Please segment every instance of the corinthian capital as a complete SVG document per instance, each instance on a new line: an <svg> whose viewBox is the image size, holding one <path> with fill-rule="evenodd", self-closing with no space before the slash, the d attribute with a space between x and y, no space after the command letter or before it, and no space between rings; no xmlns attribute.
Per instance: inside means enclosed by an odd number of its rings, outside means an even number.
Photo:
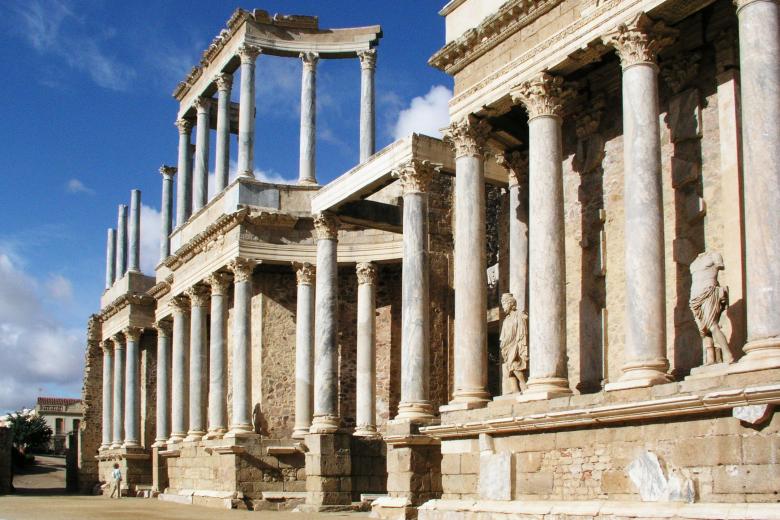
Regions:
<svg viewBox="0 0 780 520"><path fill-rule="evenodd" d="M438 169L428 161L413 159L392 172L393 176L399 179L404 194L411 193L427 193L434 176Z"/></svg>
<svg viewBox="0 0 780 520"><path fill-rule="evenodd" d="M214 80L216 84L219 91L230 91L232 87L233 75L228 73L223 72L216 75Z"/></svg>
<svg viewBox="0 0 780 520"><path fill-rule="evenodd" d="M237 53L240 58L242 64L253 64L261 52L261 48L250 44L244 43L239 46Z"/></svg>
<svg viewBox="0 0 780 520"><path fill-rule="evenodd" d="M314 224L315 234L318 240L337 239L338 231L340 224L339 219L333 214L325 212L322 212L315 215L313 220Z"/></svg>
<svg viewBox="0 0 780 520"><path fill-rule="evenodd" d="M158 337L165 337L170 338L172 334L172 323L168 320L159 320L155 322L155 328L157 331Z"/></svg>
<svg viewBox="0 0 780 520"><path fill-rule="evenodd" d="M736 11L739 12L739 10L748 5L756 2L760 0L733 0L733 2L736 7ZM779 0L772 0L776 2Z"/></svg>
<svg viewBox="0 0 780 520"><path fill-rule="evenodd" d="M193 104L194 107L198 113L204 113L208 114L211 106L211 99L207 97L201 96L196 98Z"/></svg>
<svg viewBox="0 0 780 520"><path fill-rule="evenodd" d="M508 174L508 181L509 187L517 186L523 184L528 174L528 151L514 151L496 155L496 163L506 169Z"/></svg>
<svg viewBox="0 0 780 520"><path fill-rule="evenodd" d="M224 273L214 273L205 280L210 287L212 295L219 295L224 296L227 292L230 282L230 278L228 274Z"/></svg>
<svg viewBox="0 0 780 520"><path fill-rule="evenodd" d="M660 50L674 41L678 31L670 28L662 21L655 22L644 13L639 13L630 21L620 25L613 31L602 37L604 44L612 46L616 49L624 69L637 64L649 64L657 67L657 55Z"/></svg>
<svg viewBox="0 0 780 520"><path fill-rule="evenodd" d="M251 281L253 272L256 262L252 260L238 257L232 260L227 267L234 273L234 282L238 283Z"/></svg>
<svg viewBox="0 0 780 520"><path fill-rule="evenodd" d="M159 173L165 177L173 177L177 172L177 167L175 167L167 165L162 165L159 169Z"/></svg>
<svg viewBox="0 0 780 520"><path fill-rule="evenodd" d="M461 120L452 123L444 132L444 140L449 143L454 149L456 158L466 156L484 157L486 151L486 144L491 128L489 124L484 120L477 119L475 116L469 115Z"/></svg>
<svg viewBox="0 0 780 520"><path fill-rule="evenodd" d="M510 93L515 103L522 103L529 114L529 120L542 116L561 117L565 101L573 95L573 90L565 86L562 77L552 75L546 72L542 72L534 78L519 85Z"/></svg>
<svg viewBox="0 0 780 520"><path fill-rule="evenodd" d="M304 68L308 70L314 70L316 66L319 59L319 54L315 52L303 52L299 54Z"/></svg>
<svg viewBox="0 0 780 520"><path fill-rule="evenodd" d="M358 263L356 266L356 272L358 280L358 284L375 284L377 276L377 269L375 264L371 262L366 262L364 263Z"/></svg>
<svg viewBox="0 0 780 520"><path fill-rule="evenodd" d="M179 134L190 134L190 133L194 124L190 121L182 118L177 120L175 124L179 130Z"/></svg>
<svg viewBox="0 0 780 520"><path fill-rule="evenodd" d="M127 341L137 342L140 338L143 329L139 327L134 327L130 326L123 329L123 333L126 340Z"/></svg>
<svg viewBox="0 0 780 520"><path fill-rule="evenodd" d="M313 285L315 278L315 272L316 274L315 266L310 263L306 262L293 262L293 267L296 271L297 283L299 285Z"/></svg>
<svg viewBox="0 0 780 520"><path fill-rule="evenodd" d="M104 354L105 355L109 355L113 352L112 346L112 342L109 340L104 340L99 342L99 346L100 346Z"/></svg>
<svg viewBox="0 0 780 520"><path fill-rule="evenodd" d="M374 48L372 49L357 51L357 56L360 62L361 70L374 70L376 65L377 51L378 49Z"/></svg>
<svg viewBox="0 0 780 520"><path fill-rule="evenodd" d="M189 308L189 300L182 295L180 295L171 299L169 303L173 314L182 314L186 313Z"/></svg>
<svg viewBox="0 0 780 520"><path fill-rule="evenodd" d="M185 294L190 298L191 306L194 307L206 307L208 302L208 292L203 286L199 285L195 285L185 290Z"/></svg>

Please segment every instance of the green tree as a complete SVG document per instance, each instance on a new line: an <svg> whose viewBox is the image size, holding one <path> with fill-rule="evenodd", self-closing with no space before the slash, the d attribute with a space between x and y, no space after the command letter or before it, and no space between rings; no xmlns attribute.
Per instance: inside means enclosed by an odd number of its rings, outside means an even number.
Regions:
<svg viewBox="0 0 780 520"><path fill-rule="evenodd" d="M53 433L43 417L24 411L18 411L8 416L7 421L13 435L13 445L22 453L26 453L29 448L44 447L49 441Z"/></svg>

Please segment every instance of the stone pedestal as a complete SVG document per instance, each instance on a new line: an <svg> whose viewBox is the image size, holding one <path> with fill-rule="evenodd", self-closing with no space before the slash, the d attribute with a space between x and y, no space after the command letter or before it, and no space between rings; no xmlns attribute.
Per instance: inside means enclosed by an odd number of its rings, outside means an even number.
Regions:
<svg viewBox="0 0 780 520"><path fill-rule="evenodd" d="M350 436L342 433L307 434L305 440L308 451L305 456L306 464L306 503L300 507L301 511L309 512L347 510L351 507L352 495L352 466L350 446Z"/></svg>
<svg viewBox="0 0 780 520"><path fill-rule="evenodd" d="M96 456L99 468L99 480L103 482L110 482L114 464L118 463L122 474L121 491L124 496L136 496L139 487L148 487L152 485L152 466L150 453L142 448L126 448L122 447L105 451Z"/></svg>
<svg viewBox="0 0 780 520"><path fill-rule="evenodd" d="M152 472L152 487L154 491L160 492L165 490L168 486L168 478L166 458L161 456L160 455L161 447L153 447L152 450L151 460Z"/></svg>

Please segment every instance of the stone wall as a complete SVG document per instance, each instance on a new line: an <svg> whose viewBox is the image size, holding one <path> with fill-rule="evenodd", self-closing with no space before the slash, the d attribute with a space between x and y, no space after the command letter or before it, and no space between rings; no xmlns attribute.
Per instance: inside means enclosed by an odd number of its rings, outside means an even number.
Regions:
<svg viewBox="0 0 780 520"><path fill-rule="evenodd" d="M100 480L98 463L95 457L102 441L102 379L103 353L97 341L89 339L85 351L85 365L82 392L83 413L78 432L78 488L81 493L91 493Z"/></svg>
<svg viewBox="0 0 780 520"><path fill-rule="evenodd" d="M7 427L0 427L0 494L6 494L11 492L13 475L12 459L13 441L11 430Z"/></svg>

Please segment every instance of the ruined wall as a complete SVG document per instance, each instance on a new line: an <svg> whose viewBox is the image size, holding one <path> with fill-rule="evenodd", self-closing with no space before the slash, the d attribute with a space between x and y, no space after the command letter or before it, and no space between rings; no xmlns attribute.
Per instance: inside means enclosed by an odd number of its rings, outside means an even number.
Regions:
<svg viewBox="0 0 780 520"><path fill-rule="evenodd" d="M141 338L140 383L140 442L144 448L149 449L154 442L156 435L156 389L157 381L156 377L157 371L157 336L152 330L146 330Z"/></svg>
<svg viewBox="0 0 780 520"><path fill-rule="evenodd" d="M78 488L81 493L91 493L96 484L100 481L100 477L98 463L95 457L102 441L102 386L103 354L98 342L95 338L99 335L99 323L93 319L90 323L87 345L85 351L85 365L81 396L82 400L83 411L78 432Z"/></svg>

